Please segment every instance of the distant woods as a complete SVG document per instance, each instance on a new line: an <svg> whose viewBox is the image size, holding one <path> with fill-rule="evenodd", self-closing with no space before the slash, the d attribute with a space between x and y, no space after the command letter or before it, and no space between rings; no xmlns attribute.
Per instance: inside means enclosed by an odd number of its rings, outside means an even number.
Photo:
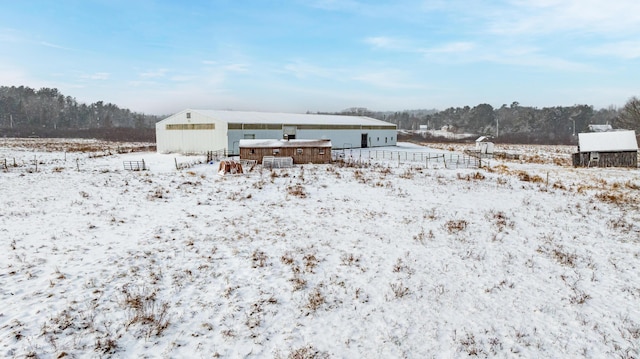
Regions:
<svg viewBox="0 0 640 359"><path fill-rule="evenodd" d="M576 143L574 134L587 131L590 124L610 124L615 129L631 129L640 133L640 99L633 97L621 108L611 107L597 110L588 105L561 106L540 108L523 106L516 102L496 108L488 104L480 104L474 107L453 107L443 110L410 110L394 112L371 111L365 108L353 107L337 114L367 116L397 124L399 130L420 130L422 125L429 129L446 129L451 132L493 136L497 142L556 144ZM64 95L54 88L42 88L38 90L23 86L17 87L0 86L0 137L90 137L110 140L155 142L155 123L164 117L131 112L114 104L101 101L90 104L79 103L74 97Z"/></svg>
<svg viewBox="0 0 640 359"><path fill-rule="evenodd" d="M541 108L522 106L517 102L495 108L488 104L481 104L474 107L452 107L442 111L432 110L410 110L398 112L380 112L370 111L365 108L350 108L339 113L344 114L363 115L397 124L399 129L410 130L419 130L422 125L433 131L445 128L453 133L467 133L475 135L490 135L500 142L543 144L575 144L575 134L588 131L588 124L610 124L615 129L631 129L640 133L640 100L633 96L622 109L612 107L596 110L592 106L586 105L563 106Z"/></svg>
<svg viewBox="0 0 640 359"><path fill-rule="evenodd" d="M163 118L156 116L137 113L121 108L114 104L101 101L90 104L79 103L76 99L70 96L65 96L55 88L42 88L38 90L23 86L17 87L0 86L0 136L17 137L37 136L42 137L91 137L115 140L134 141L155 141L155 123Z"/></svg>

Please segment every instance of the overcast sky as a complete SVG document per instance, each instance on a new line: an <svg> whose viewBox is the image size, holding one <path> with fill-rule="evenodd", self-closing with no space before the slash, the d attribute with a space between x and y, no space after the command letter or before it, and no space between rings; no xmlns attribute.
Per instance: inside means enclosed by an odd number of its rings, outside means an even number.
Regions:
<svg viewBox="0 0 640 359"><path fill-rule="evenodd" d="M189 108L294 112L337 111L350 107L366 107L373 110L436 109L486 103L496 107L518 101L521 105L542 107L587 104L598 108L623 105L630 97L640 95L640 0L454 0L406 1L294 0L289 1L141 0L0 0L0 86L54 87L86 104L101 100L138 112L166 114Z"/></svg>

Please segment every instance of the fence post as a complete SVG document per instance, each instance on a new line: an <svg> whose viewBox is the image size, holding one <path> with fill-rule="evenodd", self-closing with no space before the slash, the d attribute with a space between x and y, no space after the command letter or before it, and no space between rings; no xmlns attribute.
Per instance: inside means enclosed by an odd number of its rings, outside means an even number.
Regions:
<svg viewBox="0 0 640 359"><path fill-rule="evenodd" d="M77 171L80 172L79 163L79 158L76 158Z"/></svg>
<svg viewBox="0 0 640 359"><path fill-rule="evenodd" d="M146 165L144 159L142 159L142 170L146 170Z"/></svg>
<svg viewBox="0 0 640 359"><path fill-rule="evenodd" d="M179 170L177 160L178 159L174 157L174 159L176 170Z"/></svg>

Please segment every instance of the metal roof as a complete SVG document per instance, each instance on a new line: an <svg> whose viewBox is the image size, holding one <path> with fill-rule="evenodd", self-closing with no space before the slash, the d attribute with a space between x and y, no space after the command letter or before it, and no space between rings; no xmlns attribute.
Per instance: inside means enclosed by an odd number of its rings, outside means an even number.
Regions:
<svg viewBox="0 0 640 359"><path fill-rule="evenodd" d="M295 125L316 124L339 125L387 126L396 126L394 124L368 117L360 116L327 115L323 114L304 114L286 113L264 112L234 111L212 110L201 110L191 109L186 112L196 112L219 121L230 123L259 124L288 124Z"/></svg>
<svg viewBox="0 0 640 359"><path fill-rule="evenodd" d="M271 148L294 147L326 147L331 148L332 144L330 140L326 139L311 140L301 139L286 140L270 139L241 139L239 142L239 147L242 148L250 147L257 148Z"/></svg>
<svg viewBox="0 0 640 359"><path fill-rule="evenodd" d="M608 132L578 133L579 152L610 152L633 151L638 151L638 146L635 131L612 131Z"/></svg>

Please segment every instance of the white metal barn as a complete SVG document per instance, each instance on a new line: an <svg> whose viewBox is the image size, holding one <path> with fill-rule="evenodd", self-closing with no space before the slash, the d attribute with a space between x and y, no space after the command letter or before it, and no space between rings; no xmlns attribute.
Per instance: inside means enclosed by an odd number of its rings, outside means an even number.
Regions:
<svg viewBox="0 0 640 359"><path fill-rule="evenodd" d="M161 153L199 153L210 151L226 150L230 154L239 155L239 141L244 139L330 139L335 149L395 146L397 142L397 125L368 117L333 115L231 111L201 110L186 109L156 123L156 137L157 151Z"/></svg>

